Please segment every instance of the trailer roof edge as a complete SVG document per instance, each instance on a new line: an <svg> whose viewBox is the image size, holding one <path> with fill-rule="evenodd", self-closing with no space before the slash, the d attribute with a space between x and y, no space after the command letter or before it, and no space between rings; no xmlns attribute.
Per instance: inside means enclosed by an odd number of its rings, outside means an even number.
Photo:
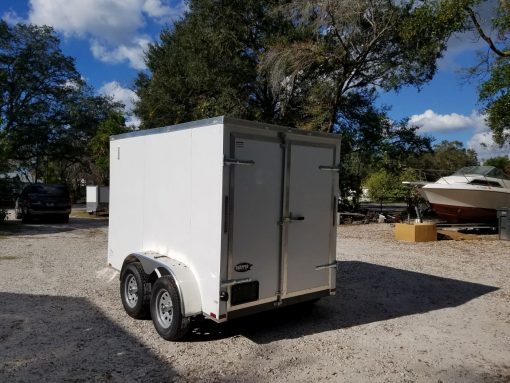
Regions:
<svg viewBox="0 0 510 383"><path fill-rule="evenodd" d="M134 131L116 135L110 136L110 141L112 141L125 138L141 136L164 133L174 131L189 129L199 127L212 125L219 124L224 122L224 118L225 117L221 116L216 117L194 121L178 124L157 128L141 130Z"/></svg>
<svg viewBox="0 0 510 383"><path fill-rule="evenodd" d="M340 139L341 135L315 131L307 131L274 124L252 121L225 116L218 116L212 118L204 119L152 129L140 130L125 133L116 135L110 136L110 141L133 137L164 133L173 131L177 131L218 124L225 124L234 125L242 127L262 129L310 136Z"/></svg>

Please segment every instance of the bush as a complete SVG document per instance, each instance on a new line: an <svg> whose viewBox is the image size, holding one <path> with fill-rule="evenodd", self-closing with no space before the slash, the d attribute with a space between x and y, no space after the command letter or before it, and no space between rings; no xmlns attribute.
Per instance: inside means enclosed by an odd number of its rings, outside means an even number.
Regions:
<svg viewBox="0 0 510 383"><path fill-rule="evenodd" d="M3 209L0 209L0 223L6 220L8 214L7 210Z"/></svg>
<svg viewBox="0 0 510 383"><path fill-rule="evenodd" d="M418 179L415 171L411 169L407 169L402 171L399 175L395 175L383 170L372 173L366 178L363 184L368 189L370 198L374 201L382 204L382 203L390 201L405 201L408 197L410 192L408 187L401 182L406 181L415 181Z"/></svg>

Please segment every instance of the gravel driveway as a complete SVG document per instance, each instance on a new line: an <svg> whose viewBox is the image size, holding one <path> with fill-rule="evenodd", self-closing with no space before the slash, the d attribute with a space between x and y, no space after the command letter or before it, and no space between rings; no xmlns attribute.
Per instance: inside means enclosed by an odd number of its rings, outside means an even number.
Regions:
<svg viewBox="0 0 510 383"><path fill-rule="evenodd" d="M221 326L208 322L196 322L194 332L184 342L166 342L158 336L150 321L133 320L124 313L119 297L118 274L106 266L107 223L105 219L71 218L69 225L53 224L21 225L17 220L0 227L0 382L83 381L129 382L133 381L304 382L326 381L357 382L510 382L510 244L487 235L476 241L444 241L417 244L394 241L390 224L340 226L337 257L340 264L337 286L338 294L322 300L313 306L302 305L233 321Z"/></svg>

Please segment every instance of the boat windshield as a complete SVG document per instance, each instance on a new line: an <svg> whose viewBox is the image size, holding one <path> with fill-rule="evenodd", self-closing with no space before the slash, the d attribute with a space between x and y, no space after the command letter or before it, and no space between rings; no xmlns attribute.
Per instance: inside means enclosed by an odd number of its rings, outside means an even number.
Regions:
<svg viewBox="0 0 510 383"><path fill-rule="evenodd" d="M470 167L466 167L462 168L454 173L453 175L460 175L464 176L469 175L482 175L488 177L498 178L501 179L510 180L510 177L508 176L501 170L492 166L472 166Z"/></svg>

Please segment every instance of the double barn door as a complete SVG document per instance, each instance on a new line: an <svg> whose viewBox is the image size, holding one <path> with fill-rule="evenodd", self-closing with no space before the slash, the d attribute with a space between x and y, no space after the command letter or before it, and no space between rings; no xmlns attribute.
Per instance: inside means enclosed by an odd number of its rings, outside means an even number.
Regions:
<svg viewBox="0 0 510 383"><path fill-rule="evenodd" d="M239 308L253 304L275 301L306 293L334 288L334 275L336 223L336 192L337 188L336 147L332 145L314 144L289 138L285 141L237 136L232 138L232 148L233 158L230 169L230 201L231 220L229 236L229 279L234 280L250 279L258 282L258 295L256 301L249 304L240 304Z"/></svg>

